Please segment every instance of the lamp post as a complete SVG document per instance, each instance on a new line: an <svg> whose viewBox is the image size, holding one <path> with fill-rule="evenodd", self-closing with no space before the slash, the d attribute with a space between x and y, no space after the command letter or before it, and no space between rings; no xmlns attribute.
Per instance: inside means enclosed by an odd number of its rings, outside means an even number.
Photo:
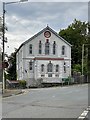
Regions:
<svg viewBox="0 0 90 120"><path fill-rule="evenodd" d="M5 51L5 14L6 10L5 9L5 5L17 3L28 1L29 0L19 0L21 1L9 2L3 2L3 38L2 36L3 40L3 46L2 59L2 69L3 79L2 83L3 81L2 88L2 92L3 94L3 90L5 89L5 84L4 71L5 71L4 64L4 59L5 55L4 57Z"/></svg>
<svg viewBox="0 0 90 120"><path fill-rule="evenodd" d="M84 56L84 43L82 46L82 83L83 81L83 70L84 58L83 60Z"/></svg>

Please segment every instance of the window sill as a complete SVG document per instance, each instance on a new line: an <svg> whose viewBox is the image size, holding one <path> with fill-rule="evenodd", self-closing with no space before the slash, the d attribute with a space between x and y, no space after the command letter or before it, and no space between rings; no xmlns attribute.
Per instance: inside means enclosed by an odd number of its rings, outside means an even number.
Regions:
<svg viewBox="0 0 90 120"><path fill-rule="evenodd" d="M67 55L61 55L61 57L67 57Z"/></svg>

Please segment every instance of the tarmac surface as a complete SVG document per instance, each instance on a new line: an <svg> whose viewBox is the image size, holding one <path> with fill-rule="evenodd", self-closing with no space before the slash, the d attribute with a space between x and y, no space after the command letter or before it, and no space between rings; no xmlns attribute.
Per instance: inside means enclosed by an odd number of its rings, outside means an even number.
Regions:
<svg viewBox="0 0 90 120"><path fill-rule="evenodd" d="M7 97L3 98L2 102L3 110L2 112L3 118L81 118L82 114L85 115L87 111L86 110L88 106L88 85L76 85L72 86L56 87L48 88L44 88L32 89L28 89L22 90L23 94L16 95L10 96L12 97ZM85 119L85 116L84 117Z"/></svg>

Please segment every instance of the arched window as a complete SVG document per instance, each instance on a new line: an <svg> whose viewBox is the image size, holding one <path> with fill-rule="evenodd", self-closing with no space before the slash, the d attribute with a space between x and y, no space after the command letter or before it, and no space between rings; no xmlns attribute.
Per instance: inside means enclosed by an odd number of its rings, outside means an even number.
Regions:
<svg viewBox="0 0 90 120"><path fill-rule="evenodd" d="M45 54L48 55L49 55L49 54L50 50L49 52L50 46L50 44L48 39L47 38L45 45Z"/></svg>
<svg viewBox="0 0 90 120"><path fill-rule="evenodd" d="M41 67L41 72L44 72L44 64L42 64Z"/></svg>
<svg viewBox="0 0 90 120"><path fill-rule="evenodd" d="M54 40L53 47L53 53L55 56L56 52L56 42Z"/></svg>
<svg viewBox="0 0 90 120"><path fill-rule="evenodd" d="M33 70L33 62L31 60L29 63L29 69L32 70Z"/></svg>
<svg viewBox="0 0 90 120"><path fill-rule="evenodd" d="M63 44L62 49L62 55L65 55L65 46Z"/></svg>
<svg viewBox="0 0 90 120"><path fill-rule="evenodd" d="M64 61L64 73L66 73L66 63Z"/></svg>
<svg viewBox="0 0 90 120"><path fill-rule="evenodd" d="M56 65L56 72L59 72L59 65Z"/></svg>
<svg viewBox="0 0 90 120"><path fill-rule="evenodd" d="M50 62L47 66L47 72L53 72L53 64Z"/></svg>
<svg viewBox="0 0 90 120"><path fill-rule="evenodd" d="M30 44L29 47L29 54L32 54L32 44Z"/></svg>
<svg viewBox="0 0 90 120"><path fill-rule="evenodd" d="M42 44L40 40L39 43L39 54L42 54Z"/></svg>

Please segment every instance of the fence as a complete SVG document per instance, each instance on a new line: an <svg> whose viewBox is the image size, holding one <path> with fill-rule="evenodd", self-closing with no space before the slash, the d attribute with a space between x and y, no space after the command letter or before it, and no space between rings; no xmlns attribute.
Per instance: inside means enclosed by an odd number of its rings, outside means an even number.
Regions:
<svg viewBox="0 0 90 120"><path fill-rule="evenodd" d="M74 83L87 83L88 81L88 75L81 75L81 72L73 72L73 76L72 76L74 79Z"/></svg>

